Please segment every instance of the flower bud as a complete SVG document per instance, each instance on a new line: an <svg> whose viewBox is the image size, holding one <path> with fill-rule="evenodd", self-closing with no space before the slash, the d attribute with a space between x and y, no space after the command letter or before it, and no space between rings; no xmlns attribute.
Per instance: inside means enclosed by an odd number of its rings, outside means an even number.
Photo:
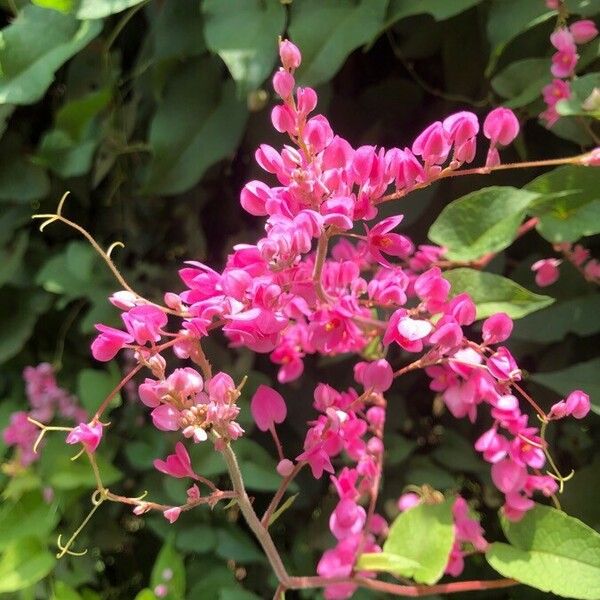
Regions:
<svg viewBox="0 0 600 600"><path fill-rule="evenodd" d="M301 63L301 53L297 46L288 40L282 40L279 45L279 54L281 62L284 68L290 70L298 68Z"/></svg>

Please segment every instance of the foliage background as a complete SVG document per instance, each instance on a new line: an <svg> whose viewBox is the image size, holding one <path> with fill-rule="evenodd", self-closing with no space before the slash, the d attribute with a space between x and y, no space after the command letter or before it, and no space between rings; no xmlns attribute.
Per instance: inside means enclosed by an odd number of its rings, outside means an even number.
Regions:
<svg viewBox="0 0 600 600"><path fill-rule="evenodd" d="M105 247L117 239L125 243L115 256L129 281L151 298L179 288L177 269L189 258L220 268L231 244L256 240L261 222L241 211L237 198L244 181L262 177L252 158L258 143L282 144L270 126L271 95L268 79L275 66L277 35L288 35L304 52L298 83L317 87L321 111L352 144L405 145L428 123L463 108L482 114L498 104L514 107L524 126L514 150L507 151L505 161L558 157L578 153L592 141L576 116L565 118L550 132L538 123L541 87L548 82L554 14L539 0L149 0L2 0L0 55L0 429L13 411L26 406L21 373L24 366L47 360L56 366L60 384L78 395L82 404L92 410L120 377L117 367L95 364L88 351L94 322L114 323L118 315L105 298L117 288L101 261L75 233L55 224L41 235L30 223L32 213L53 211L60 196L68 189L67 217L86 227ZM68 461L71 453L58 437L49 441L36 467L9 477L7 463L0 478L4 501L0 509L0 590L5 598L75 600L131 598L160 582L165 566L175 571L168 598L239 600L270 597L274 583L261 554L232 511L197 509L170 527L160 515L138 518L119 506L104 506L80 536L78 547L90 550L85 557L53 561L56 532L73 532L88 511L92 478L86 466ZM493 522L501 501L490 482L488 469L470 448L484 424L470 427L449 417L419 375L410 375L395 386L390 411L384 513L395 515L394 500L406 484L428 483L442 490L459 490L477 501L490 537L501 536ZM598 295L567 263L558 282L543 292L558 299L552 306L519 321L510 348L533 375L527 384L545 408L566 388L582 387L598 402ZM148 489L155 499L178 503L185 494L179 482L156 475L151 460L165 455L175 441L145 425L147 417L130 387L112 411L108 441L102 449L104 478L130 495ZM554 443L562 470L578 470L561 499L567 512L600 529L600 505L592 491L600 486L599 419L593 415L583 424L556 426ZM324 520L331 507L321 501L328 483L299 477L295 506L274 525L275 537L294 573L309 574L331 540ZM426 242L427 229L445 204L485 184L522 186L541 172L518 172L440 182L390 208L406 214L403 225L417 242ZM324 373L336 387L350 384L348 360L330 361L309 359L304 377L284 390L290 413L283 435L290 457L300 449L306 420L311 418L311 390ZM247 409L244 422L250 434L237 444L248 486L260 508L278 484L270 441L252 431ZM214 364L238 378L249 373L244 403L258 384L275 380L267 357L229 350L218 337L208 348ZM533 232L489 265L538 293L529 266L551 252L550 244ZM200 446L194 449L198 473L218 479L225 470L218 457ZM596 42L579 61L589 90L598 84ZM600 10L599 0L567 1L574 13L593 18ZM493 576L483 561L473 559L464 574L468 577ZM521 587L497 593L497 597L534 598L542 594ZM41 490L52 487L55 499L45 504ZM584 241L598 257L598 241L592 237ZM9 573L17 573L17 584L6 584ZM358 592L356 598L375 598L375 593ZM146 600L155 596L147 590L137 597ZM0 440L0 456L10 457Z"/></svg>

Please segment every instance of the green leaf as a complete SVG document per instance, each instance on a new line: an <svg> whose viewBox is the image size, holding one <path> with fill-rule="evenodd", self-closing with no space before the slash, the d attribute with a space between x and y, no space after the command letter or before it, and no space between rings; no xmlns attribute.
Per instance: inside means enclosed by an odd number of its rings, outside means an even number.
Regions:
<svg viewBox="0 0 600 600"><path fill-rule="evenodd" d="M381 571L396 574L401 574L411 570L420 569L421 565L415 561L405 557L385 552L379 553L365 553L360 556L357 563L357 568L372 571Z"/></svg>
<svg viewBox="0 0 600 600"><path fill-rule="evenodd" d="M302 64L297 74L299 84L315 86L332 78L352 51L370 41L381 28L384 22L387 0L304 0L292 4L289 31L291 39L301 48L303 56Z"/></svg>
<svg viewBox="0 0 600 600"><path fill-rule="evenodd" d="M268 525L272 525L278 518L292 506L298 495L297 493L285 499L287 500L282 503L276 511L272 513L271 517L270 517Z"/></svg>
<svg viewBox="0 0 600 600"><path fill-rule="evenodd" d="M144 2L144 0L76 0L75 16L79 19L101 19L112 14L118 13Z"/></svg>
<svg viewBox="0 0 600 600"><path fill-rule="evenodd" d="M514 320L551 305L555 301L551 297L534 293L519 285L511 280L499 275L467 268L459 268L446 271L443 276L451 283L451 292L452 296L465 292L469 293L477 307L477 319L483 319L498 312L505 312Z"/></svg>
<svg viewBox="0 0 600 600"><path fill-rule="evenodd" d="M179 550L190 553L207 553L213 551L217 542L217 536L214 528L209 525L193 525L177 533L175 544Z"/></svg>
<svg viewBox="0 0 600 600"><path fill-rule="evenodd" d="M154 151L144 188L149 192L161 194L176 194L184 191L195 185L210 166L234 152L244 129L248 110L236 97L232 81L220 86L220 73L217 65L209 59L191 61L171 77L163 99L151 123L149 139Z"/></svg>
<svg viewBox="0 0 600 600"><path fill-rule="evenodd" d="M73 6L74 0L32 0L33 4L45 8L56 10L61 12L66 13L70 12Z"/></svg>
<svg viewBox="0 0 600 600"><path fill-rule="evenodd" d="M266 559L264 555L258 548L254 541L241 529L237 529L232 527L227 529L219 529L217 532L217 539L216 554L226 560L233 560L242 564L253 563L264 563Z"/></svg>
<svg viewBox="0 0 600 600"><path fill-rule="evenodd" d="M450 2L447 0L420 0L418 3L413 0L391 0L388 10L388 14L385 25L385 30L401 19L410 16L427 13L431 15L436 21L443 21L463 12L479 4L482 0L453 0Z"/></svg>
<svg viewBox="0 0 600 600"><path fill-rule="evenodd" d="M585 600L596 600L600 598L600 535L582 522L553 508L538 505L532 510L527 512L521 521L514 523L503 520L503 528L511 545L500 543L492 544L486 554L487 562L500 574L541 590L570 598Z"/></svg>
<svg viewBox="0 0 600 600"><path fill-rule="evenodd" d="M392 573L412 578L419 583L433 584L442 577L454 540L454 528L452 514L453 497L438 504L428 504L422 503L400 514L391 525L387 539L383 546L383 553L389 556L388 561L393 567Z"/></svg>
<svg viewBox="0 0 600 600"><path fill-rule="evenodd" d="M590 395L592 405L592 409L596 414L600 414L600 380L597 375L600 371L600 358L595 358L588 361L579 363L558 371L543 373L537 373L529 376L531 380L544 386L556 392L563 397L575 389L581 389Z"/></svg>
<svg viewBox="0 0 600 600"><path fill-rule="evenodd" d="M105 399L116 386L119 382L121 378L119 373L115 370L111 373L94 369L82 369L78 375L77 394L82 405L90 415L94 414ZM109 406L113 408L120 405L122 401L120 393L117 393L115 397L111 401Z"/></svg>
<svg viewBox="0 0 600 600"><path fill-rule="evenodd" d="M56 11L33 6L25 6L11 24L0 32L0 62L2 69L0 76L0 104L31 104L40 100L52 82L55 71L99 34L102 23L91 21L79 21L73 17Z"/></svg>
<svg viewBox="0 0 600 600"><path fill-rule="evenodd" d="M82 600L81 596L77 592L77 591L62 581L55 581L53 592L51 600Z"/></svg>
<svg viewBox="0 0 600 600"><path fill-rule="evenodd" d="M17 502L4 502L0 508L0 550L4 550L8 546L23 538L34 537L45 539L52 531L60 518L55 505L48 505L37 490L23 495Z"/></svg>
<svg viewBox="0 0 600 600"><path fill-rule="evenodd" d="M157 600L157 598L153 591L148 588L144 588L146 589L142 589L135 597L134 600Z"/></svg>
<svg viewBox="0 0 600 600"><path fill-rule="evenodd" d="M5 287L0 292L0 327L2 331L0 338L0 364L18 354L31 336L39 315L46 311L50 304L50 297L43 292L29 291L25 294L20 290L21 295L16 303L17 292L13 289Z"/></svg>
<svg viewBox="0 0 600 600"><path fill-rule="evenodd" d="M540 198L532 203L528 209L529 213L539 218L538 231L544 238L553 243L573 242L584 236L593 235L600 232L600 172L595 168L575 166L563 166L539 177L527 184L526 189L541 194Z"/></svg>
<svg viewBox="0 0 600 600"><path fill-rule="evenodd" d="M20 231L9 248L0 249L0 286L4 285L11 280L16 273L21 270L24 256L28 246L29 236L27 231Z"/></svg>
<svg viewBox="0 0 600 600"><path fill-rule="evenodd" d="M175 549L171 542L167 542L163 546L155 562L150 579L150 586L153 590L157 585L166 584L168 592L164 598L167 600L182 600L185 594L186 582L186 573L183 558Z"/></svg>
<svg viewBox="0 0 600 600"><path fill-rule="evenodd" d="M596 118L600 118L600 107L595 107L591 111L582 106L595 89L600 88L600 73L590 73L574 79L571 84L571 97L567 100L562 100L557 103L556 109L559 114L565 116L592 116Z"/></svg>
<svg viewBox="0 0 600 600"><path fill-rule="evenodd" d="M538 194L510 187L499 187L495 186L481 189L456 200L447 205L430 228L428 235L431 240L448 249L447 257L452 260L473 260L481 257L490 252L496 252L508 247L515 238L517 230L530 203L537 198Z"/></svg>
<svg viewBox="0 0 600 600"><path fill-rule="evenodd" d="M45 544L34 538L25 538L6 548L0 559L0 593L15 592L26 588L36 583L46 576L52 569L56 561L53 555L46 550Z"/></svg>
<svg viewBox="0 0 600 600"><path fill-rule="evenodd" d="M548 9L544 2L524 2L520 0L493 0L489 12L487 24L487 30L488 38L493 47L503 46L519 34L556 15L555 11Z"/></svg>
<svg viewBox="0 0 600 600"><path fill-rule="evenodd" d="M600 331L600 321L597 316L600 312L600 298L596 293L583 296L560 302L519 320L515 325L512 336L524 340L540 343L545 343L559 341L568 333L574 333L580 336L591 335Z"/></svg>
<svg viewBox="0 0 600 600"><path fill-rule="evenodd" d="M512 63L505 68L491 80L492 87L497 94L508 99L503 105L510 108L517 108L522 107L540 98L540 90L552 80L550 69L550 60L543 58L526 58Z"/></svg>
<svg viewBox="0 0 600 600"><path fill-rule="evenodd" d="M206 46L203 36L203 21L198 0L177 0L177 2L168 2L164 3L156 19L154 30L154 55L156 59L161 60L176 58L196 56L206 51Z"/></svg>
<svg viewBox="0 0 600 600"><path fill-rule="evenodd" d="M15 135L8 134L3 140L0 149L0 202L12 202L25 204L43 197L49 192L49 181L44 170L30 161L28 157L24 156L20 148L21 142Z"/></svg>
<svg viewBox="0 0 600 600"><path fill-rule="evenodd" d="M257 0L231 0L225 3L220 0L205 0L202 5L205 20L204 33L208 47L223 59L242 95L259 87L273 69L277 55L277 38L282 34L285 24L285 10L280 2Z"/></svg>

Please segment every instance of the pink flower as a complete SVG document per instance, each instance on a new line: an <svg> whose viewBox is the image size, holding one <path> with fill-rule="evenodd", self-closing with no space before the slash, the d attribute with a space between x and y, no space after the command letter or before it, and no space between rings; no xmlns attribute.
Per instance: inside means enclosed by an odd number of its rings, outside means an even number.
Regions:
<svg viewBox="0 0 600 600"><path fill-rule="evenodd" d="M581 419L588 415L591 408L590 398L586 393L580 390L577 390L570 393L564 401L553 406L551 410L551 416L567 416L571 415L577 419ZM560 409L554 408L562 404L564 405L564 409Z"/></svg>
<svg viewBox="0 0 600 600"><path fill-rule="evenodd" d="M352 499L342 499L331 514L329 522L330 529L335 537L339 540L342 540L358 533L363 529L366 519L366 512L364 508L358 505Z"/></svg>
<svg viewBox="0 0 600 600"><path fill-rule="evenodd" d="M294 471L294 466L293 462L288 459L283 459L277 464L276 469L277 473L282 477L287 477Z"/></svg>
<svg viewBox="0 0 600 600"><path fill-rule="evenodd" d="M417 494L412 492L408 492L400 496L397 502L397 506L400 511L403 512L417 505L421 502L421 497Z"/></svg>
<svg viewBox="0 0 600 600"><path fill-rule="evenodd" d="M426 165L436 165L444 163L447 158L451 148L451 143L449 134L443 126L441 122L436 121L425 129L414 141L412 147L413 154L421 156Z"/></svg>
<svg viewBox="0 0 600 600"><path fill-rule="evenodd" d="M87 452L93 453L97 448L101 440L103 431L103 427L101 423L93 421L89 423L81 423L72 430L69 433L66 438L66 443L71 444L81 443Z"/></svg>
<svg viewBox="0 0 600 600"><path fill-rule="evenodd" d="M383 340L384 345L388 345L392 342L396 342L403 348L411 352L420 352L423 347L423 339L429 335L433 329L433 325L428 321L409 318L404 309L399 309L391 315Z"/></svg>
<svg viewBox="0 0 600 600"><path fill-rule="evenodd" d="M101 333L95 339L91 346L92 354L96 360L104 362L112 360L116 355L125 345L134 342L133 336L128 333L122 331L102 324L96 324L95 327Z"/></svg>
<svg viewBox="0 0 600 600"><path fill-rule="evenodd" d="M367 231L367 248L369 253L374 260L385 266L389 266L387 259L382 256L382 252L389 255L401 257L406 257L413 251L413 246L409 239L402 235L389 232L400 224L404 215L396 215L382 220L371 229Z"/></svg>
<svg viewBox="0 0 600 600"><path fill-rule="evenodd" d="M364 386L365 389L371 389L376 392L381 393L385 392L391 387L393 380L393 371L387 360L383 359L379 359L370 363L363 362L357 363L354 368L355 379Z"/></svg>
<svg viewBox="0 0 600 600"><path fill-rule="evenodd" d="M168 455L166 461L156 459L153 464L155 468L161 472L176 478L182 478L189 477L195 479L199 478L192 468L190 457L184 445L180 442L178 442L175 447L175 454Z"/></svg>
<svg viewBox="0 0 600 600"><path fill-rule="evenodd" d="M133 308L121 315L128 331L135 339L138 344L143 345L147 343L158 342L161 338L161 334L160 330L167 324L168 319L166 314L157 307L149 305L141 305Z"/></svg>
<svg viewBox="0 0 600 600"><path fill-rule="evenodd" d="M515 115L510 109L499 107L490 112L486 117L484 121L483 128L484 135L490 140L493 146L499 144L505 146L511 143L517 136L519 132L519 123Z"/></svg>
<svg viewBox="0 0 600 600"><path fill-rule="evenodd" d="M180 507L176 506L171 508L164 511L163 512L163 516L172 524L178 519L181 513L182 512Z"/></svg>
<svg viewBox="0 0 600 600"><path fill-rule="evenodd" d="M154 426L158 429L164 431L177 431L180 426L180 412L172 406L167 404L162 404L154 409L151 413L151 418L152 416Z"/></svg>
<svg viewBox="0 0 600 600"><path fill-rule="evenodd" d="M558 259L549 258L537 261L531 266L531 270L535 273L535 278L536 284L540 287L546 287L553 284L558 280L560 274L558 266L563 262Z"/></svg>
<svg viewBox="0 0 600 600"><path fill-rule="evenodd" d="M485 344L493 344L502 342L509 338L513 328L513 323L511 318L505 313L501 312L493 315L484 321L482 328L482 336Z"/></svg>
<svg viewBox="0 0 600 600"><path fill-rule="evenodd" d="M270 387L261 384L255 393L252 398L250 407L252 415L258 428L262 431L267 431L274 427L275 423L281 423L285 420L287 413L287 408L284 399L277 391Z"/></svg>
<svg viewBox="0 0 600 600"><path fill-rule="evenodd" d="M505 459L492 465L491 473L492 479L496 487L501 491L506 494L520 491L524 486L527 479L527 468L510 459Z"/></svg>
<svg viewBox="0 0 600 600"><path fill-rule="evenodd" d="M461 163L465 162L469 163L474 159L476 150L476 136L479 130L479 123L476 115L467 111L462 111L447 117L443 122L443 126L449 137L450 142L454 144L454 148L453 159Z"/></svg>
<svg viewBox="0 0 600 600"><path fill-rule="evenodd" d="M294 89L295 83L294 77L287 71L280 69L273 77L273 87L275 91L281 98L285 99L289 97Z"/></svg>
<svg viewBox="0 0 600 600"><path fill-rule="evenodd" d="M598 30L595 24L592 20L581 20L574 22L570 25L569 30L576 44L584 44L594 39L598 34Z"/></svg>
<svg viewBox="0 0 600 600"><path fill-rule="evenodd" d="M281 62L284 68L288 70L293 70L298 68L301 63L301 53L297 46L288 40L282 40L279 45L279 54Z"/></svg>

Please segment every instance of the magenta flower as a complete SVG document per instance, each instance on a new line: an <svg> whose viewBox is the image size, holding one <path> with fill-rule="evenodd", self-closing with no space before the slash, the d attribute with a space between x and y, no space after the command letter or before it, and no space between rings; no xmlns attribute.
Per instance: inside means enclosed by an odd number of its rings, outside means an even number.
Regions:
<svg viewBox="0 0 600 600"><path fill-rule="evenodd" d="M104 362L112 360L116 355L125 345L134 342L133 336L128 333L122 331L102 324L96 324L95 327L101 333L94 340L91 346L92 354L96 360Z"/></svg>
<svg viewBox="0 0 600 600"><path fill-rule="evenodd" d="M513 328L513 323L511 318L505 313L501 312L493 315L484 321L482 328L482 332L483 342L486 344L493 344L502 342L509 338Z"/></svg>
<svg viewBox="0 0 600 600"><path fill-rule="evenodd" d="M559 267L563 260L557 259L549 258L537 261L531 266L531 270L535 273L535 278L536 284L540 287L546 287L556 282L560 276Z"/></svg>
<svg viewBox="0 0 600 600"><path fill-rule="evenodd" d="M103 427L101 423L92 421L91 423L81 423L72 430L69 433L66 438L66 443L71 444L81 443L87 452L93 453L97 448L101 440L103 432Z"/></svg>
<svg viewBox="0 0 600 600"><path fill-rule="evenodd" d="M451 140L447 131L443 126L441 122L436 121L425 129L414 141L412 147L413 154L421 156L426 165L438 165L445 162L449 154L451 147Z"/></svg>
<svg viewBox="0 0 600 600"><path fill-rule="evenodd" d="M178 442L175 447L175 454L168 455L165 461L158 459L154 460L154 466L158 471L176 478L183 478L188 477L194 479L198 479L198 475L192 469L190 457L184 445L180 442Z"/></svg>
<svg viewBox="0 0 600 600"><path fill-rule="evenodd" d="M252 398L250 407L252 415L258 428L262 431L267 431L274 427L275 423L281 423L285 420L287 413L287 408L284 399L277 391L270 387L261 384L255 393Z"/></svg>
<svg viewBox="0 0 600 600"><path fill-rule="evenodd" d="M571 33L573 40L576 44L585 44L594 39L598 34L598 30L595 24L592 20L579 20L572 23L569 27L569 32Z"/></svg>
<svg viewBox="0 0 600 600"><path fill-rule="evenodd" d="M393 380L393 371L387 360L383 359L379 359L372 362L360 362L355 365L354 370L354 375L357 382L362 384L366 390L371 389L376 392L381 393L385 392L391 387Z"/></svg>
<svg viewBox="0 0 600 600"><path fill-rule="evenodd" d="M398 343L401 347L410 352L420 352L423 347L423 339L427 337L433 329L433 325L429 321L409 318L404 309L400 309L394 312L389 321L383 340L384 345L388 345L392 342Z"/></svg>
<svg viewBox="0 0 600 600"><path fill-rule="evenodd" d="M342 499L338 504L330 516L329 525L331 531L338 540L342 540L361 532L364 526L366 519L366 512L364 508L355 503L355 501L350 499Z"/></svg>
<svg viewBox="0 0 600 600"><path fill-rule="evenodd" d="M298 68L301 63L301 53L297 46L288 40L282 40L279 45L279 54L281 62L284 68L288 70L293 70Z"/></svg>
<svg viewBox="0 0 600 600"><path fill-rule="evenodd" d="M122 314L122 318L128 331L135 339L138 344L143 345L148 342L152 343L157 342L161 339L161 334L160 330L167 324L168 319L166 314L157 307L150 305L141 305L133 308L127 312Z"/></svg>
<svg viewBox="0 0 600 600"><path fill-rule="evenodd" d="M389 232L400 224L403 219L403 215L396 215L382 220L371 229L367 229L367 249L371 257L380 264L387 266L391 265L382 254L382 252L389 255L405 258L413 252L413 245L408 238L402 235Z"/></svg>
<svg viewBox="0 0 600 600"><path fill-rule="evenodd" d="M176 506L171 508L164 511L163 512L163 516L172 524L178 519L181 513L182 512L180 507Z"/></svg>

